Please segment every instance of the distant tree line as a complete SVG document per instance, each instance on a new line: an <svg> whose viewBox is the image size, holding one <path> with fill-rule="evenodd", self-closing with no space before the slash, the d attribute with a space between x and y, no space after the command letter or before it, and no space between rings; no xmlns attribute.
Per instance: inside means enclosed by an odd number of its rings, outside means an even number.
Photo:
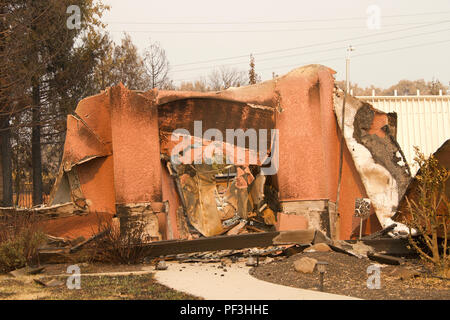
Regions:
<svg viewBox="0 0 450 320"><path fill-rule="evenodd" d="M424 79L414 80L415 81L407 80L400 80L397 84L393 85L386 89L379 88L372 85L368 87L364 88L359 87L358 84L351 84L349 89L353 90L353 95L358 96L371 96L374 90L377 96L383 95L386 96L393 96L396 90L398 95L416 95L418 89L421 95L439 95L440 90L444 96L449 88L449 87L442 84L439 80L435 79L427 82ZM345 90L345 81L336 81L337 86L343 90Z"/></svg>
<svg viewBox="0 0 450 320"><path fill-rule="evenodd" d="M218 91L227 89L231 87L237 87L254 84L261 82L260 76L256 73L255 60L251 53L250 58L249 69L248 73L233 67L222 66L212 70L206 78L202 78L192 81L183 81L176 89L183 91L197 91L201 92L210 91Z"/></svg>

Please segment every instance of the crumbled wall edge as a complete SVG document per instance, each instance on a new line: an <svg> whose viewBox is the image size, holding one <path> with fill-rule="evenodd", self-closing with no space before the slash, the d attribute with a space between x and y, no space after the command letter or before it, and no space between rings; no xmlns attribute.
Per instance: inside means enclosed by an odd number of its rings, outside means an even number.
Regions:
<svg viewBox="0 0 450 320"><path fill-rule="evenodd" d="M367 193L372 202L376 215L382 227L385 228L396 222L397 226L393 231L393 235L408 234L409 230L407 226L394 221L392 218L396 213L396 209L399 203L399 199L397 182L389 171L381 165L376 163L368 149L363 145L358 143L354 137L354 121L358 108L347 99L345 107L345 112L344 127L345 125L344 137L345 141L361 179ZM342 130L342 111L344 92L338 88L333 95L333 104L339 128Z"/></svg>

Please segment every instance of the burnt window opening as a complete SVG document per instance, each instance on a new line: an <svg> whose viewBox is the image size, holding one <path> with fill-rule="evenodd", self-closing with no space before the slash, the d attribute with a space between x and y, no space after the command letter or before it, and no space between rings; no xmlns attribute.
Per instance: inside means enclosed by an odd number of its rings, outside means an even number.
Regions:
<svg viewBox="0 0 450 320"><path fill-rule="evenodd" d="M261 172L261 168L256 165L245 166L208 164L181 164L177 165L170 163L172 174L176 181L177 191L181 199L185 219L188 227L188 231L193 238L220 235L233 235L246 233L274 231L277 220L277 212L282 211L278 198L278 192L273 185L273 180L271 176L264 176Z"/></svg>

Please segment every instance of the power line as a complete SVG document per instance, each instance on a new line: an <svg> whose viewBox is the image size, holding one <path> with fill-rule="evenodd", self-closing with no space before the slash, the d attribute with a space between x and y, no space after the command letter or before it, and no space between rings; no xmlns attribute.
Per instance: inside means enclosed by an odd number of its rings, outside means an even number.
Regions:
<svg viewBox="0 0 450 320"><path fill-rule="evenodd" d="M397 48L386 50L377 51L368 53L364 53L351 56L353 57L356 57L370 55L375 54L384 53L401 50L411 48L420 47L428 45L438 44L450 42L450 38L445 40L431 42L415 45L408 46Z"/></svg>
<svg viewBox="0 0 450 320"><path fill-rule="evenodd" d="M450 22L450 20L444 20L433 23L396 30L376 33L374 34L355 37L343 39L324 42L317 43L309 45L281 49L252 53L255 55L263 55L281 52L290 51L307 48L319 46L336 43L352 41L372 37L378 36L386 34L390 34L395 32L399 32L411 30L419 28L431 26L440 24ZM189 65L206 63L213 62L237 59L239 58L248 57L248 53L244 55L241 55L223 58L219 58L192 62L175 65L172 67L176 67Z"/></svg>
<svg viewBox="0 0 450 320"><path fill-rule="evenodd" d="M237 21L221 22L216 21L204 22L173 22L175 21L167 22L140 22L132 21L134 22L118 21L107 21L104 23L111 24L119 24L140 25L144 24L153 25L215 25L222 25L227 24L231 25L254 24L274 24L297 23L324 22L340 21L359 20L366 20L368 17L348 17L346 18L336 18L310 19L294 20L262 21L251 21L241 22ZM394 15L383 15L383 18L410 17L414 16L437 15L450 13L450 11L440 11L438 12L418 13L414 14Z"/></svg>
<svg viewBox="0 0 450 320"><path fill-rule="evenodd" d="M396 48L385 50L375 51L359 54L353 55L352 58L357 57L371 55L396 51L412 48L418 47L422 47L428 45L438 44L450 42L450 38L446 40L436 41L433 42L423 43L415 45L407 46ZM271 67L260 69L259 70L261 71L278 68L282 68L289 67L298 66L298 64L292 64L288 65L272 67ZM337 57L329 59L323 60L320 61L327 61L340 59L344 59L346 57ZM317 61L313 61L303 64L308 64L313 63L318 61L316 60Z"/></svg>
<svg viewBox="0 0 450 320"><path fill-rule="evenodd" d="M407 49L418 47L422 47L424 46L445 43L450 42L450 39L438 41L418 44L416 45L407 46L396 48L385 50L375 51L354 55L352 56L355 57L366 56L371 55L385 53ZM259 71L272 70L291 67L295 67L301 65L306 65L319 62L316 60L313 61L301 63L292 64L286 65L269 67L265 68L259 69ZM345 56L336 57L324 59L320 59L320 63L337 60L341 60L345 59ZM180 79L176 79L173 81L186 81L189 79L195 79L196 77Z"/></svg>
<svg viewBox="0 0 450 320"><path fill-rule="evenodd" d="M258 62L272 60L278 59L276 60L292 57L296 57L316 53L320 53L338 50L345 49L347 46L341 46L337 47L312 51L293 54L289 55L272 57L260 59L258 59ZM446 29L434 30L434 31L404 36L394 38L378 40L365 43L358 44L358 46L365 46L374 44L381 43L415 37L425 35L431 34L435 34L441 32L450 30L449 28L444 28ZM185 72L206 69L213 67L210 64L209 66L195 67L195 68L179 70L175 70L175 72ZM224 66L234 65L241 63L246 63L249 61L245 60L246 61L224 64Z"/></svg>
<svg viewBox="0 0 450 320"><path fill-rule="evenodd" d="M119 33L123 32L130 33L151 33L174 34L205 34L228 33L262 33L285 32L296 32L317 31L336 30L359 29L367 29L367 26L341 26L337 27L322 27L314 28L292 29L264 29L256 30L258 29L248 30L113 30L109 31ZM383 28L387 28L399 26L412 25L416 26L425 23L429 23L429 21L425 22L405 23L400 24L384 25Z"/></svg>

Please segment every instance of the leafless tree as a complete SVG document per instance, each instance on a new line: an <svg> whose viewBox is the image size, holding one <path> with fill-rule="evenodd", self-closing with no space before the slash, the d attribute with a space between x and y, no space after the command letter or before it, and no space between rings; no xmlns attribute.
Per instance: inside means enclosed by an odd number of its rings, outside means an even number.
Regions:
<svg viewBox="0 0 450 320"><path fill-rule="evenodd" d="M207 81L203 78L200 78L200 79L193 81L182 82L178 88L178 90L185 91L193 91L204 92L212 90L208 87Z"/></svg>
<svg viewBox="0 0 450 320"><path fill-rule="evenodd" d="M210 73L208 77L209 83L210 88L215 91L223 90L227 89L231 87L238 87L242 85L247 83L246 71L241 71L235 68L230 68L223 66L214 70Z"/></svg>
<svg viewBox="0 0 450 320"><path fill-rule="evenodd" d="M152 42L146 50L144 54L144 63L150 82L150 87L153 88L166 89L164 88L170 87L170 81L168 76L169 68L169 62L167 57L165 51L158 42Z"/></svg>

